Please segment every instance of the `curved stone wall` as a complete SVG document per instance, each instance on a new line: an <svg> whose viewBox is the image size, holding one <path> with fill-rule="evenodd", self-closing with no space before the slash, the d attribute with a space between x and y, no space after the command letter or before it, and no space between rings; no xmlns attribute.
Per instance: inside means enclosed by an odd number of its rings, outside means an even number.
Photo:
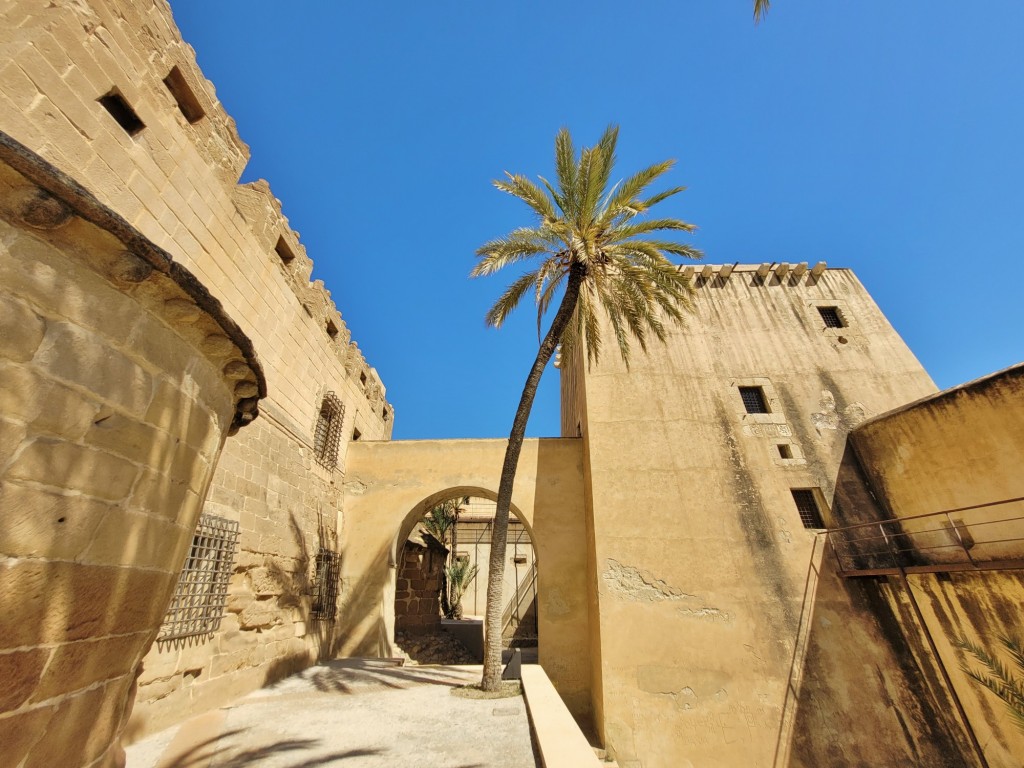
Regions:
<svg viewBox="0 0 1024 768"><path fill-rule="evenodd" d="M227 433L253 418L265 384L250 343L191 275L58 171L0 133L0 387L0 681L0 763L13 766L112 766L124 761L117 739L126 721L139 662L157 634Z"/></svg>

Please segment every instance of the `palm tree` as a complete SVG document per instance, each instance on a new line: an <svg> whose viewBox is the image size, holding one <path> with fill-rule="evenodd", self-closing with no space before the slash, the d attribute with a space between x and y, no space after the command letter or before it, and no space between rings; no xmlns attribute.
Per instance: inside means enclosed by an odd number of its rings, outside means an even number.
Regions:
<svg viewBox="0 0 1024 768"><path fill-rule="evenodd" d="M460 558L456 556L445 569L449 592L449 598L450 611L446 618L457 619L463 619L463 608L461 602L466 590L478 573L478 565L470 563L467 557Z"/></svg>
<svg viewBox="0 0 1024 768"><path fill-rule="evenodd" d="M619 128L610 126L595 146L582 149L577 156L569 130L562 128L555 140L557 187L541 177L542 188L522 175L507 174L493 185L527 203L539 220L535 226L519 228L478 248L473 277L489 275L507 266L533 259L541 260L539 266L515 279L486 315L486 323L498 328L528 292L533 292L538 307L538 337L543 316L562 285L565 290L527 378L511 430L503 464L492 533L487 594L485 658L482 689L493 691L500 685L502 590L511 495L525 429L541 375L560 341L566 358L572 360L580 344L585 345L589 364L598 360L602 345L601 314L606 317L627 367L632 340L645 351L650 337L666 340L666 322L683 325L684 311L692 308L692 284L667 255L698 259L702 255L692 247L655 236L666 231L692 232L695 226L673 218L643 218L650 208L685 189L678 186L644 198L646 188L670 169L675 161L659 162L610 187Z"/></svg>

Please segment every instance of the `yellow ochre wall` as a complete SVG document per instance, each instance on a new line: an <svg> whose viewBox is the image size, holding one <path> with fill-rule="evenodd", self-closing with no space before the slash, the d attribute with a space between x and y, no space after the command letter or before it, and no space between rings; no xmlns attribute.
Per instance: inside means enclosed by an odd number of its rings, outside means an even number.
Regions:
<svg viewBox="0 0 1024 768"><path fill-rule="evenodd" d="M818 488L822 502L831 503L848 430L863 419L935 391L932 382L849 269L739 266L696 278L696 311L686 330L673 333L666 347L634 355L629 369L610 351L591 370L576 368L562 424L582 424L588 511L597 584L595 711L604 741L623 768L742 766L965 765L966 737L953 716L938 678L915 645L899 632L899 620L874 583L841 581L823 560L821 536L801 524L791 493L792 488ZM772 413L746 414L736 387L763 386ZM817 306L838 307L847 327L826 329ZM781 459L777 444L788 443L794 458Z"/></svg>
<svg viewBox="0 0 1024 768"><path fill-rule="evenodd" d="M1024 738L1001 701L962 673L961 662L981 671L980 663L953 646L956 639L965 637L1000 658L1020 676L999 641L1001 635L1024 641L1021 606L1024 601L1024 519L1024 502L994 503L1024 497L1024 474L1020 466L1024 453L1024 365L1019 365L909 404L859 426L849 437L875 495L886 503L886 517L904 518L955 509L950 515L905 523L905 530L939 530L940 534L913 536L919 546L942 544L941 531L952 522L971 543L970 556L979 562L1017 560L1017 567L1000 570L908 575L908 582L939 654L990 766L997 768L1012 768L1024 763ZM917 563L953 558L952 549L918 551Z"/></svg>
<svg viewBox="0 0 1024 768"><path fill-rule="evenodd" d="M396 557L414 524L435 504L449 498L467 495L495 499L505 450L506 440L426 440L357 443L350 446L345 486L345 517L342 558L341 655L389 656L394 635L394 586ZM539 661L574 715L586 725L590 719L590 662L587 650L590 619L588 615L581 441L555 438L525 440L512 497L513 512L528 527L537 557Z"/></svg>

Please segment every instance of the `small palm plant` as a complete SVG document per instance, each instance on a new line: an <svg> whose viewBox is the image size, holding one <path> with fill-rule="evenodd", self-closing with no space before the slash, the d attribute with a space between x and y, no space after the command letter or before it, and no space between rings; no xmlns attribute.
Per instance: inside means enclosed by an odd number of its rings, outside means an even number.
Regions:
<svg viewBox="0 0 1024 768"><path fill-rule="evenodd" d="M440 503L434 506L422 522L423 528L443 545L448 548L450 554L454 549L454 540L457 523L463 500L459 498L454 498ZM450 589L447 580L447 564L441 575L441 588L440 593L441 611L445 618L452 618L453 608L450 599Z"/></svg>
<svg viewBox="0 0 1024 768"><path fill-rule="evenodd" d="M478 573L478 566L470 563L469 559L457 557L444 569L448 584L450 614L446 618L463 619L463 609L461 603L462 597Z"/></svg>
<svg viewBox="0 0 1024 768"><path fill-rule="evenodd" d="M984 671L977 671L962 661L961 667L966 674L1001 699L1007 708L1014 723L1018 729L1024 732L1024 678L1017 677L1001 659L964 637L954 639L954 645L974 657L984 667ZM1000 642L1012 660L1013 664L1020 673L1024 673L1024 646L1019 640L1004 635L999 637Z"/></svg>

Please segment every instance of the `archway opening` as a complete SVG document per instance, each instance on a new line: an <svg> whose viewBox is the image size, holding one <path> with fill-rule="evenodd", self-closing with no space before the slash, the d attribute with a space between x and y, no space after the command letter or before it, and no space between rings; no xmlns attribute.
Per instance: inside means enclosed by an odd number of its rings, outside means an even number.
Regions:
<svg viewBox="0 0 1024 768"><path fill-rule="evenodd" d="M407 515L395 540L392 564L394 612L391 637L394 654L405 658L408 663L482 663L483 631L491 537L496 504L494 492L481 488L453 488L427 497ZM536 661L538 642L537 601L537 560L531 528L514 506L510 515L503 594L503 644L509 656L512 648L521 648L526 661Z"/></svg>

